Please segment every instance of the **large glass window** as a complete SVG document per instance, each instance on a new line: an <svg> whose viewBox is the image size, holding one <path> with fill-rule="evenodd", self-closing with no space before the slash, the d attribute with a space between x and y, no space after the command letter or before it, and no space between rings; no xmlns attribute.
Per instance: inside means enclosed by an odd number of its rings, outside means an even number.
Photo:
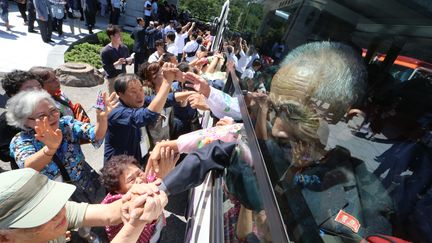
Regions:
<svg viewBox="0 0 432 243"><path fill-rule="evenodd" d="M238 78L237 94L246 94L241 100L248 144L257 144L259 156L253 157L255 173L261 191L264 184L259 181L268 180L284 225L291 242L357 242L377 234L417 242L432 242L432 81L431 77L432 47L432 31L432 12L424 1L393 1L391 6L379 1L300 1L291 6L272 4L262 1L263 7L267 12L254 43L259 51L261 65L255 69L253 77ZM271 227L268 231L260 231L262 239L270 240L263 235L274 232Z"/></svg>

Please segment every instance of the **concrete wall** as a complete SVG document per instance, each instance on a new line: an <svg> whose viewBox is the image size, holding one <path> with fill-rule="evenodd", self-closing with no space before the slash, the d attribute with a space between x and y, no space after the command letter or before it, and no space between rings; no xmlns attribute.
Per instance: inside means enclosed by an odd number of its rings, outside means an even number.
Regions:
<svg viewBox="0 0 432 243"><path fill-rule="evenodd" d="M144 13L144 4L145 0L128 0L126 6L125 13L123 16L123 25L134 26L136 25L136 18L139 17L143 17Z"/></svg>

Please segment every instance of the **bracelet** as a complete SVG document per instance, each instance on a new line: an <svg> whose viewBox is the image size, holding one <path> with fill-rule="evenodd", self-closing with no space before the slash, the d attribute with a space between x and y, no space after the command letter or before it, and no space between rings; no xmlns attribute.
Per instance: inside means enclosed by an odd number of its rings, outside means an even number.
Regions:
<svg viewBox="0 0 432 243"><path fill-rule="evenodd" d="M44 154L45 155L49 157L53 157L55 154L55 153L51 155L47 153L45 148L45 146L42 150ZM49 148L47 147L46 147L47 149Z"/></svg>

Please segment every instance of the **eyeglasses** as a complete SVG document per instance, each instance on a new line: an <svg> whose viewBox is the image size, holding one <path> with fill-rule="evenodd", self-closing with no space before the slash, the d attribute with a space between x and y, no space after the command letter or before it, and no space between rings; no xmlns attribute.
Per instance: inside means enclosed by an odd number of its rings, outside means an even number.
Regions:
<svg viewBox="0 0 432 243"><path fill-rule="evenodd" d="M59 116L59 112L56 108L52 108L54 109L49 110L48 114L43 113L36 117L30 117L27 119L32 120L43 120L46 116L49 119L53 118L57 118L58 114Z"/></svg>
<svg viewBox="0 0 432 243"><path fill-rule="evenodd" d="M269 108L270 113L273 113L273 118L278 117L287 119L295 122L300 121L304 118L305 114L303 113L298 105L292 104L285 104L277 105L273 103L270 104L270 110Z"/></svg>

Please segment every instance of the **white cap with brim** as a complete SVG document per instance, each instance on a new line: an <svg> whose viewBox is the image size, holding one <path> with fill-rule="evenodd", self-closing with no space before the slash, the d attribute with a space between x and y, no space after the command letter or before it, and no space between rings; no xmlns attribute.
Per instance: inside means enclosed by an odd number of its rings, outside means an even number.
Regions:
<svg viewBox="0 0 432 243"><path fill-rule="evenodd" d="M56 216L65 205L68 200L75 190L75 185L57 182L50 180L45 176L30 168L26 168L0 173L0 229L21 228L30 228L39 226L47 222Z"/></svg>

